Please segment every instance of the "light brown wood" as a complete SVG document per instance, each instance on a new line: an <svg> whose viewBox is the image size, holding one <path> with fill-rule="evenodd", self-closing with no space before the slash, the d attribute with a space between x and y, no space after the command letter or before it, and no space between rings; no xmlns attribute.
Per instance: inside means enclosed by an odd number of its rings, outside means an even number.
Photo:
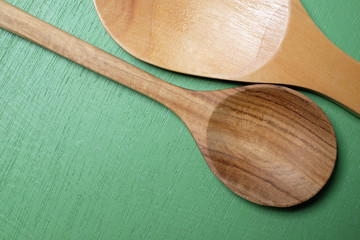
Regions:
<svg viewBox="0 0 360 240"><path fill-rule="evenodd" d="M163 0L159 1L151 0L145 1L123 0L114 1L106 0L93 0L99 16L106 29L116 42L127 51L139 59L164 68L183 73L220 79L248 82L286 84L310 89L327 96L353 111L356 115L360 115L360 63L345 54L326 38L313 22L301 4L299 0L232 0L228 1L216 0Z"/></svg>
<svg viewBox="0 0 360 240"><path fill-rule="evenodd" d="M233 192L253 202L267 206L288 207L304 202L316 194L328 180L334 168L337 150L335 134L329 119L317 105L306 97L288 88L272 85L258 85L214 91L194 91L181 88L170 84L136 68L109 54L18 9L2 0L0 0L0 27L17 34L111 79L150 97L168 107L182 119L190 131L212 172Z"/></svg>

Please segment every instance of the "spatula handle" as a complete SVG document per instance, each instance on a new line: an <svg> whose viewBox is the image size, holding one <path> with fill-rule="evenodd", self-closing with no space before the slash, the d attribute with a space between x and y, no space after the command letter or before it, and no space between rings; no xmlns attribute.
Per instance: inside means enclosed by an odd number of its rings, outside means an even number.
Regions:
<svg viewBox="0 0 360 240"><path fill-rule="evenodd" d="M326 96L334 100L342 105L360 118L360 63L343 52L324 35L309 16L299 0L291 0L291 13L286 34L282 44L276 56L264 67L259 71L251 75L244 78L245 82L248 79L255 82L260 82L264 79L268 79L274 83L287 84L287 83L313 90Z"/></svg>
<svg viewBox="0 0 360 240"><path fill-rule="evenodd" d="M360 63L346 54L328 39L316 25L309 16L299 0L292 0L293 15L289 23L293 33L289 32L287 37L291 38L292 34L298 41L293 41L295 44L288 49L295 55L300 56L304 63L298 64L304 66L304 71L298 75L304 78L311 79L314 81L307 81L307 88L312 89L324 94L329 97L342 104L356 115L360 117ZM303 47L302 49L297 46L301 44Z"/></svg>
<svg viewBox="0 0 360 240"><path fill-rule="evenodd" d="M64 57L98 73L147 96L159 102L173 110L180 101L184 100L189 91L185 89L178 87L157 78L92 45L85 42L23 11L4 1L0 0L0 27L31 41L52 51Z"/></svg>

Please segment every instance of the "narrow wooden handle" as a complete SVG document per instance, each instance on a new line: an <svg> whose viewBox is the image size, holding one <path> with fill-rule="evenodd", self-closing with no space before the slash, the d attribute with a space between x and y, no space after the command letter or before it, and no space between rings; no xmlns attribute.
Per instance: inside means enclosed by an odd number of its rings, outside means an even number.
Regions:
<svg viewBox="0 0 360 240"><path fill-rule="evenodd" d="M27 13L2 0L0 0L0 27L31 41L52 51L89 69L143 94L159 102L173 110L178 102L182 100L186 97L188 91L182 88L173 85L157 78L127 63L116 57L105 52L100 49L77 38Z"/></svg>

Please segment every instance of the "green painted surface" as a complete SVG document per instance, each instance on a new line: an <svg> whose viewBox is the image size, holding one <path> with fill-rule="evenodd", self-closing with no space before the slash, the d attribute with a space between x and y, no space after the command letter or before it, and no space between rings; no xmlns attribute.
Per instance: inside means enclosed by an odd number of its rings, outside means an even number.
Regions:
<svg viewBox="0 0 360 240"><path fill-rule="evenodd" d="M308 239L360 239L360 120L330 101L311 93L300 91L318 103L328 115L334 126L338 140L338 162L333 176L322 192L306 204L292 209L277 209L261 207L236 196L220 183L210 171L185 126L173 113L151 100L3 30L0 30L0 239ZM165 80L192 89L216 89L241 85L182 75L156 68L131 57L116 45L103 28L90 1L26 0L8 0L12 4ZM318 25L332 41L355 59L360 60L360 0L302 0L304 5Z"/></svg>

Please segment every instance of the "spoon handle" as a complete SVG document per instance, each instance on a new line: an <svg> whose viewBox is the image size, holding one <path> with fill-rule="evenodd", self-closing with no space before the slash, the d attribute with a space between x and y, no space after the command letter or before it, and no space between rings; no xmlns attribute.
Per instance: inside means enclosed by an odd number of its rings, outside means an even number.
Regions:
<svg viewBox="0 0 360 240"><path fill-rule="evenodd" d="M184 89L169 83L153 76L92 45L45 22L29 14L2 0L0 0L0 27L33 42L54 52L91 70L145 95L159 102L174 111L179 102L186 101L189 97L190 90Z"/></svg>

